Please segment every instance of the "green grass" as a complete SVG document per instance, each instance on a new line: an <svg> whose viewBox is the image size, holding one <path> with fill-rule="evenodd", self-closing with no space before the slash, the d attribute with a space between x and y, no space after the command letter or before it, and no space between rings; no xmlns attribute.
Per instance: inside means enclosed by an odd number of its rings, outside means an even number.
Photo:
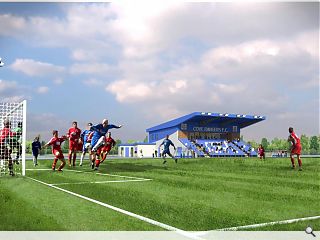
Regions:
<svg viewBox="0 0 320 240"><path fill-rule="evenodd" d="M123 180L123 178L115 176L96 175L89 166L70 168L66 167L63 173L48 171L26 171L28 176L50 184L87 182L83 184L75 184L59 185L59 187L111 205L187 231L201 231L306 217L320 215L319 201L320 197L319 158L309 158L303 159L304 171L291 170L289 159L274 158L263 161L253 158L217 158L213 159L205 158L203 159L181 159L177 165L169 158L167 166L162 166L162 159L135 159L109 160L103 163L100 168L100 173L104 173L153 179L151 181L139 182L109 183L93 184L89 182L100 181ZM164 230L158 227L57 190L23 177L1 177L0 182L0 221L7 224L1 224L0 230L106 230L142 230ZM315 229L320 229L320 219L310 221L264 227L252 230L304 230L309 223ZM52 161L40 161L38 168L50 168ZM86 173L71 172L67 169L86 171ZM27 168L33 168L32 162L28 161Z"/></svg>

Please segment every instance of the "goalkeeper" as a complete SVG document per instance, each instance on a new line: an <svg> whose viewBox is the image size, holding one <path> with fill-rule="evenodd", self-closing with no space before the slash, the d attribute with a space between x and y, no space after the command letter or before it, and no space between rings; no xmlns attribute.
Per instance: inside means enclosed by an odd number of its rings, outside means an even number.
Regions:
<svg viewBox="0 0 320 240"><path fill-rule="evenodd" d="M8 161L8 165L10 174L12 176L14 176L13 167L13 162L11 156L11 149L10 145L12 145L12 139L15 135L15 133L11 131L11 124L9 120L6 120L4 123L4 128L0 130L0 160Z"/></svg>
<svg viewBox="0 0 320 240"><path fill-rule="evenodd" d="M18 122L18 124L16 128L12 131L16 134L15 135L13 138L13 146L16 150L16 156L14 162L14 163L19 164L19 159L22 154L22 122Z"/></svg>

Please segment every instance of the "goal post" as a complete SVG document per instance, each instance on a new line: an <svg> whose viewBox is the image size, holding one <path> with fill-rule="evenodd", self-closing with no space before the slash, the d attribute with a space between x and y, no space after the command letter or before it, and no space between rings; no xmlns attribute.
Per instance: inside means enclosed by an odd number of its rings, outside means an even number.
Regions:
<svg viewBox="0 0 320 240"><path fill-rule="evenodd" d="M21 155L22 159L22 176L25 176L26 170L26 129L27 129L26 125L26 121L27 105L27 101L25 100L22 102L23 106L23 112L22 131L22 157Z"/></svg>
<svg viewBox="0 0 320 240"><path fill-rule="evenodd" d="M3 103L0 102L0 176L9 175L20 175L25 176L26 168L26 121L27 101L25 100L18 103L9 102Z"/></svg>

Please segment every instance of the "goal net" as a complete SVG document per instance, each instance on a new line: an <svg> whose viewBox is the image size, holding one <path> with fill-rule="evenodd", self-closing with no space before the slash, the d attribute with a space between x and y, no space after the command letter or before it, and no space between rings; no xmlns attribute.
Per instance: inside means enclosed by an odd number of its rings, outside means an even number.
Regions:
<svg viewBox="0 0 320 240"><path fill-rule="evenodd" d="M0 176L11 175L25 175L25 169L26 135L26 100L19 103L0 103Z"/></svg>

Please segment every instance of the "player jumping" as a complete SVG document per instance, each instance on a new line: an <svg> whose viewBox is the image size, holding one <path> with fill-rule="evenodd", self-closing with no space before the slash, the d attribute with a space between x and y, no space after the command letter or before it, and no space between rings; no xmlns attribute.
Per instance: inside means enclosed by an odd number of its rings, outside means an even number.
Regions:
<svg viewBox="0 0 320 240"><path fill-rule="evenodd" d="M289 126L289 132L290 134L287 141L292 143L290 156L293 170L295 168L294 155L297 155L299 167L299 171L302 171L302 162L300 157L302 148L301 146L300 139L296 134L291 126L290 128Z"/></svg>
<svg viewBox="0 0 320 240"><path fill-rule="evenodd" d="M111 132L109 132L108 131L107 136L104 141L105 141L105 144L98 149L97 152L97 157L95 163L95 170L98 170L99 166L106 158L110 151L116 144L116 143L112 137L111 136Z"/></svg>
<svg viewBox="0 0 320 240"><path fill-rule="evenodd" d="M71 159L73 159L73 163L72 165L75 166L76 158L76 154L78 150L78 146L80 141L81 130L77 127L77 123L75 120L72 124L72 126L69 130L67 135L69 139L69 148L68 161L69 167L71 166Z"/></svg>
<svg viewBox="0 0 320 240"><path fill-rule="evenodd" d="M160 145L160 148L163 144L164 145L164 149L162 153L162 156L164 160L163 163L164 165L167 162L165 158L167 154L172 158L174 159L177 164L178 159L176 158L171 154L169 148L171 144L174 148L175 151L176 149L174 145L170 139L169 140L169 135L166 136L166 137Z"/></svg>
<svg viewBox="0 0 320 240"><path fill-rule="evenodd" d="M62 162L58 169L58 171L60 171L61 172L63 168L66 164L66 162L64 158L64 156L61 149L61 145L67 138L66 136L58 137L58 132L57 130L53 130L52 135L53 133L53 136L48 143L47 143L43 146L46 147L49 145L53 146L52 147L52 153L54 156L54 160L52 165L52 169L54 172L58 159Z"/></svg>
<svg viewBox="0 0 320 240"><path fill-rule="evenodd" d="M107 119L103 119L102 123L95 126L92 126L91 129L92 130L94 131L91 142L92 151L91 149L92 161L92 168L93 170L95 166L96 154L97 150L100 146L104 145L105 137L109 129L116 128L121 128L122 126L123 125L118 125L118 126L110 124L108 124L108 120Z"/></svg>

